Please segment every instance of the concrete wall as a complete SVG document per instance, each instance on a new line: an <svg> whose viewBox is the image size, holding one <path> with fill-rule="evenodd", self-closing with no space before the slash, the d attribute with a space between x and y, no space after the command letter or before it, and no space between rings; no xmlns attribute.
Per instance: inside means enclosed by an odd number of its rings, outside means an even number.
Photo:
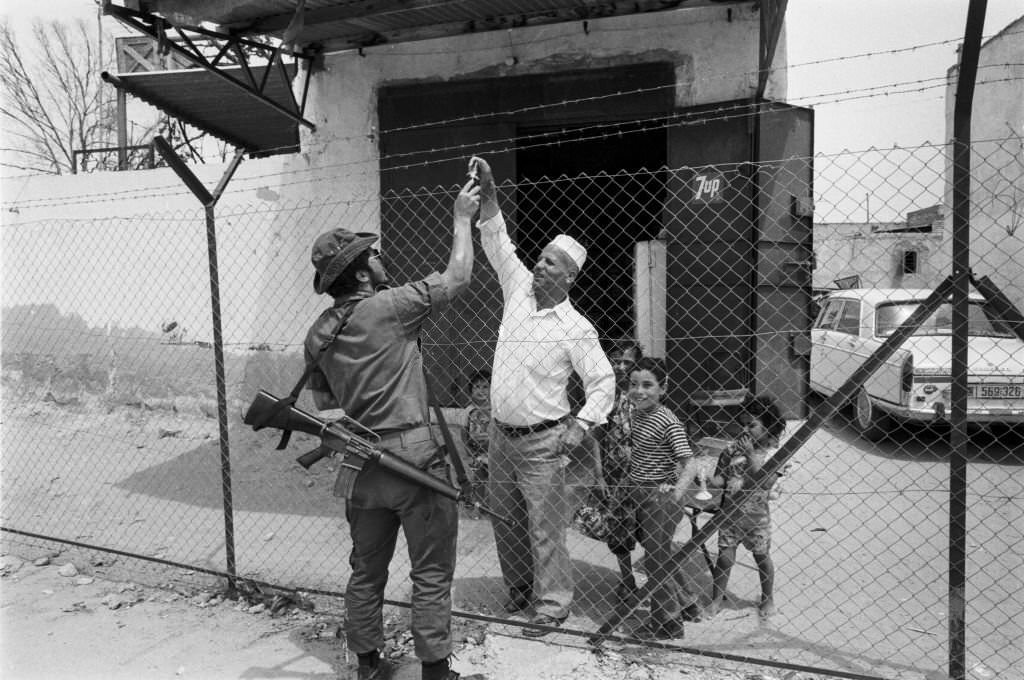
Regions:
<svg viewBox="0 0 1024 680"><path fill-rule="evenodd" d="M982 45L974 97L971 131L973 153L971 160L971 268L976 275L989 276L1020 309L1024 310L1024 172L1024 15ZM947 139L952 140L957 68L953 67L949 72L946 100ZM947 176L945 202L947 215L952 215L952 158L947 161ZM942 258L951 259L951 237L952 219L947 216L945 238L941 247Z"/></svg>
<svg viewBox="0 0 1024 680"><path fill-rule="evenodd" d="M172 170L162 169L129 172L7 178L2 182L0 315L3 389L8 396L23 399L47 397L60 402L77 402L100 396L108 403L159 403L164 405L203 404L207 414L214 395L214 368L210 346L212 325L205 211ZM281 213L295 213L272 187L281 184L282 158L243 161L215 209L224 336L228 358L229 386L241 382L254 347L277 339L263 332L265 312L256 293L270 276L290 287L309 286L307 243L282 256L284 238L274 229ZM283 354L260 352L261 374L281 374L294 381L295 370ZM226 165L212 164L192 168L211 191L223 175ZM295 263L285 271L268 271L266 261L271 256L289 257ZM163 324L177 321L174 332L162 333ZM283 342L270 349L287 349Z"/></svg>
<svg viewBox="0 0 1024 680"><path fill-rule="evenodd" d="M90 327L139 328L159 335L162 322L176 319L190 340L212 340L205 210L171 169L58 176L32 176L4 180L2 221L3 307L52 304L63 314L76 314ZM260 262L275 248L273 224L282 204L277 190L283 158L244 160L215 209L225 342L234 345L253 342L250 307L262 276ZM227 166L211 163L191 168L212 192Z"/></svg>
<svg viewBox="0 0 1024 680"><path fill-rule="evenodd" d="M906 225L899 224L838 223L814 224L814 249L816 266L812 279L814 289L834 288L836 279L859 274L861 287L932 287L948 274L948 261L938 252L943 239L941 226L936 233L877 233L873 230L888 229ZM918 274L902 275L901 258L905 250L918 251Z"/></svg>

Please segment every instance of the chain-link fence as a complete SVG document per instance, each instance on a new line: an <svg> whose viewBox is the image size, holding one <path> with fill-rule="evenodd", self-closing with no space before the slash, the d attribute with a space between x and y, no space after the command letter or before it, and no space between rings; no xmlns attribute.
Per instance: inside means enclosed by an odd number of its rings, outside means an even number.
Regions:
<svg viewBox="0 0 1024 680"><path fill-rule="evenodd" d="M723 535L735 536L735 522L678 562L706 617L665 641L687 651L862 677L919 677L946 667L951 631L950 475L951 343L959 312L941 303L860 388L847 381L945 280L951 269L948 148L927 146L730 166L671 168L555 178L497 178L508 229L528 268L555 234L566 232L586 245L589 256L570 295L575 307L592 322L606 353L622 338L634 339L667 366L664 403L681 419L706 471L714 471L714 457L739 436L745 395L769 394L784 415L784 472L768 501L776 613L762 611L762 574L748 545L763 555L769 530L753 531L742 539L717 617L707 617ZM448 263L455 184L448 187L386 192L377 202L331 202L225 211L217 216L230 437L219 436L202 210L119 219L10 224L4 226L3 426L3 527L8 539L34 546L44 539L225 576L230 553L238 576L288 589L340 594L347 579L349 542L342 503L332 495L337 459L304 470L293 461L320 441L298 432L285 452L275 451L279 432L247 428L239 418L259 388L284 397L302 371L301 338L327 299L310 296L309 245L316 234L334 226L382 233L382 248L395 281L415 280ZM1024 346L1016 312L1024 302L1020 140L975 143L971 224L973 274L1007 296L970 303L966 458L966 621L968 661L1010 676L1021 664L1022 585ZM472 374L492 367L502 310L501 287L478 242L470 291L423 328L422 347L429 381L467 453L485 441L474 417ZM667 604L650 600L654 519L650 511L627 570L607 544L571 527L565 533L575 591L564 630L590 636L611 621L611 636L650 640L649 619ZM461 514L454 604L461 614L523 622L502 608L508 596L490 520L467 509ZM653 498L677 548L723 513L714 513L725 492L711 483L712 501L698 500L696 479L679 502L627 479L625 489ZM564 526L595 485L585 453L568 459ZM400 541L386 594L391 602L409 602L408 560ZM844 388L851 402L788 449L785 442L834 405ZM567 384L573 411L588 398L582 384ZM228 505L222 478L224 459L230 460Z"/></svg>

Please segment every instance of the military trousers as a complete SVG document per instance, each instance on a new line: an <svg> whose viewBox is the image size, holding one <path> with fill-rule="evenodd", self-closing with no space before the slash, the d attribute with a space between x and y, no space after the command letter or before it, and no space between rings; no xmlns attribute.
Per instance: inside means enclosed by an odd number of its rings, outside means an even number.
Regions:
<svg viewBox="0 0 1024 680"><path fill-rule="evenodd" d="M402 479L381 468L369 466L358 475L354 496L345 506L352 544L350 559L351 574L345 593L347 614L346 633L349 649L357 654L384 648L383 606L390 564L395 551L399 530L404 533L411 569L411 628L416 656L423 662L437 661L451 655L451 590L455 567L458 524L457 504L451 499ZM444 478L446 468L442 463L435 472Z"/></svg>

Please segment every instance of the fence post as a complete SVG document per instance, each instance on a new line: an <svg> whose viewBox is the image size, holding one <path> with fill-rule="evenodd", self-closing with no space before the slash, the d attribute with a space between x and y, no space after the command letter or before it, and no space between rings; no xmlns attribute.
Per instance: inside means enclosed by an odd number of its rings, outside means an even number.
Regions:
<svg viewBox="0 0 1024 680"><path fill-rule="evenodd" d="M954 108L952 214L952 326L949 541L949 675L952 680L964 680L966 673L965 611L966 561L966 427L968 332L968 301L970 278L970 253L971 129L973 97L987 0L971 0L967 14L964 42L961 50Z"/></svg>
<svg viewBox="0 0 1024 680"><path fill-rule="evenodd" d="M233 510L226 391L225 367L223 349L215 224L215 206L242 158L244 151L239 149L212 194L206 190L200 181L177 155L167 141L160 135L154 138L154 145L167 162L204 206L208 249L213 335L213 343L215 366L221 463L225 532L226 568L228 576L227 596L234 597L236 590L236 564L234 544Z"/></svg>

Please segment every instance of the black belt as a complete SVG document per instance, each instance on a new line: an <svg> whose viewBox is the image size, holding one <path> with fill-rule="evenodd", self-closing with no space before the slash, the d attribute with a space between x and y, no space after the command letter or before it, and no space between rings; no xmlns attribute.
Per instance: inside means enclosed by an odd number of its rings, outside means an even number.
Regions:
<svg viewBox="0 0 1024 680"><path fill-rule="evenodd" d="M562 418L555 420L546 420L533 425L521 426L514 426L495 420L496 425L507 437L521 437L541 432L562 424Z"/></svg>

